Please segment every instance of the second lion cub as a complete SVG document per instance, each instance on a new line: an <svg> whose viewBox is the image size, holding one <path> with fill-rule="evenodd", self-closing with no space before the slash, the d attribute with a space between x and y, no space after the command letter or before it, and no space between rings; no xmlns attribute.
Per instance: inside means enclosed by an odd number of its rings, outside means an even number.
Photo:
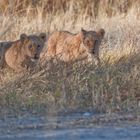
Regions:
<svg viewBox="0 0 140 140"><path fill-rule="evenodd" d="M43 62L50 59L55 58L62 61L67 62L75 61L77 60L81 60L87 58L93 60L90 58L96 58L94 59L98 62L96 63L100 63L99 54L99 47L103 38L105 33L104 29L100 29L99 31L87 31L83 29L81 29L81 31L77 34L73 34L69 32L65 31L57 31L51 34L48 40L47 45L47 51L43 52L42 57Z"/></svg>

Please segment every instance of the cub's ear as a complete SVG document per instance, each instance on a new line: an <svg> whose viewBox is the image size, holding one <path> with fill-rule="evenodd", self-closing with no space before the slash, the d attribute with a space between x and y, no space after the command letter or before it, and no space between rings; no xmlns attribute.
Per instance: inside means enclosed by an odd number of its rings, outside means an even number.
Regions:
<svg viewBox="0 0 140 140"><path fill-rule="evenodd" d="M86 34L87 31L82 28L81 27L81 32L84 34Z"/></svg>
<svg viewBox="0 0 140 140"><path fill-rule="evenodd" d="M105 30L101 28L98 32L97 32L100 37L103 38L105 34Z"/></svg>
<svg viewBox="0 0 140 140"><path fill-rule="evenodd" d="M22 42L28 38L29 37L25 34L21 34L20 37L20 39Z"/></svg>
<svg viewBox="0 0 140 140"><path fill-rule="evenodd" d="M47 37L46 33L42 33L38 36L45 42L46 41L46 37Z"/></svg>
<svg viewBox="0 0 140 140"><path fill-rule="evenodd" d="M87 32L87 31L82 28L81 29L81 30L80 34L82 38L83 39L84 39Z"/></svg>

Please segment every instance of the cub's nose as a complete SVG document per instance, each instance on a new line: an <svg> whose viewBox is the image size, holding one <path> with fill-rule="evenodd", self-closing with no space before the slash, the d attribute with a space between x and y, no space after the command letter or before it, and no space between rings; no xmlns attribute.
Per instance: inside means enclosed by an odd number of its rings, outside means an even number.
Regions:
<svg viewBox="0 0 140 140"><path fill-rule="evenodd" d="M95 54L95 49L94 50L93 48L92 53Z"/></svg>
<svg viewBox="0 0 140 140"><path fill-rule="evenodd" d="M39 58L38 54L35 54L34 57L34 59L39 59Z"/></svg>

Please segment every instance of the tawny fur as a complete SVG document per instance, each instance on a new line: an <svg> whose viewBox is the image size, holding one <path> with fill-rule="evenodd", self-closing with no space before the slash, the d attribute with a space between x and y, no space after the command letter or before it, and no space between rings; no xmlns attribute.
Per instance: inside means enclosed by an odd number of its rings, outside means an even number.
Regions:
<svg viewBox="0 0 140 140"><path fill-rule="evenodd" d="M4 53L4 59L7 65L17 72L21 72L27 70L30 66L34 66L32 64L37 62L40 56L40 54L44 46L44 44L46 40L46 34L43 33L38 36L34 35L32 35L28 36L24 34L21 35L19 40L13 42L12 41L10 45L11 45Z"/></svg>
<svg viewBox="0 0 140 140"><path fill-rule="evenodd" d="M52 59L56 58L57 59L66 62L70 62L87 58L91 59L94 58L98 61L98 63L100 62L99 55L99 48L101 41L103 38L105 33L104 29L100 29L98 32L92 31L86 31L83 29L80 30L82 31L77 34L73 34L69 32L65 31L59 31L52 33L49 38L47 44L47 51L43 52L42 56L41 58L42 62Z"/></svg>
<svg viewBox="0 0 140 140"><path fill-rule="evenodd" d="M12 43L13 42L8 41L10 42L0 42L0 68L1 70L4 66L5 62L5 52L11 47Z"/></svg>

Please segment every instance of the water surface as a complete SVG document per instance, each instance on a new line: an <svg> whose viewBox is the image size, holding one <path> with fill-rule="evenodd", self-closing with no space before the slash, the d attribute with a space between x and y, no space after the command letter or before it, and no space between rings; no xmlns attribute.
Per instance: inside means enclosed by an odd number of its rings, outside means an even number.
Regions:
<svg viewBox="0 0 140 140"><path fill-rule="evenodd" d="M125 115L122 116L114 114L115 115L96 115L92 113L87 112L85 113L74 113L66 115L53 116L49 116L47 115L42 117L38 116L28 116L17 118L9 118L1 119L0 122L0 140L95 140L140 140L140 116Z"/></svg>

